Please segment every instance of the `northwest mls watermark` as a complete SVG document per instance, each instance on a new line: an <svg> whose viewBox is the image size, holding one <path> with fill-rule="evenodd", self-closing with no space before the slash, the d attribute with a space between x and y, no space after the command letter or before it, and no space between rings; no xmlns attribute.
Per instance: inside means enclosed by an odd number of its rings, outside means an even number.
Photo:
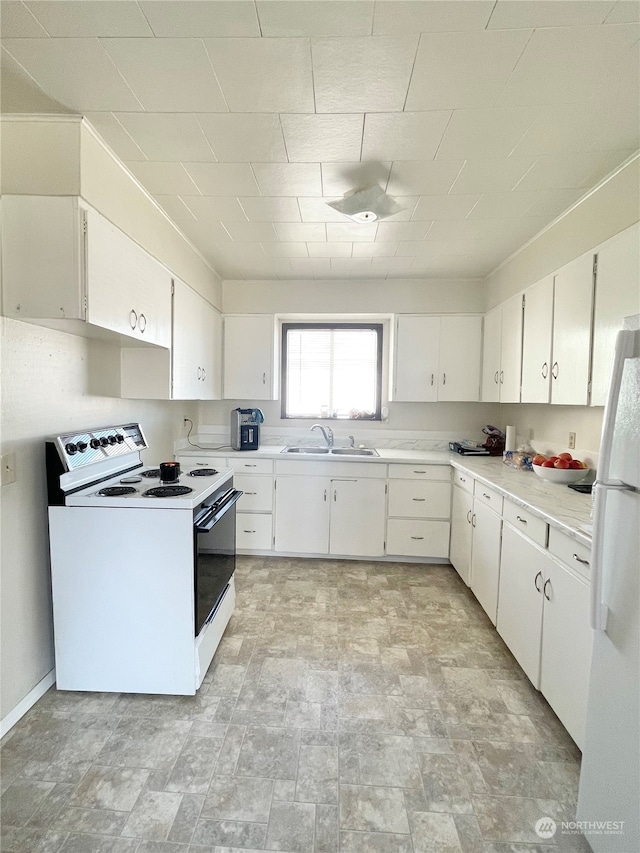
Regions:
<svg viewBox="0 0 640 853"><path fill-rule="evenodd" d="M562 821L558 824L555 820L549 817L542 817L535 823L535 832L542 839L546 840L554 837L558 831L562 834L619 835L624 835L624 821L598 820L584 821Z"/></svg>

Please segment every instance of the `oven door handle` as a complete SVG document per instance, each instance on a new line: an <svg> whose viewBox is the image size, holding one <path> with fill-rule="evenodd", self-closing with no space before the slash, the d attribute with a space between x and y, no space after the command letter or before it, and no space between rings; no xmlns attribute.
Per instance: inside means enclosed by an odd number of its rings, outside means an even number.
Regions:
<svg viewBox="0 0 640 853"><path fill-rule="evenodd" d="M195 525L196 532L201 533L210 532L213 527L218 521L239 499L244 493L239 490L233 490L222 506L212 506L209 513L199 519Z"/></svg>

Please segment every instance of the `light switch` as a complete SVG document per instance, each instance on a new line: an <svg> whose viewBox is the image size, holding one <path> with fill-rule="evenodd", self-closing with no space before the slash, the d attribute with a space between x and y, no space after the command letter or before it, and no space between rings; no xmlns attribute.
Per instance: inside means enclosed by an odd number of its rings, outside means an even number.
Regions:
<svg viewBox="0 0 640 853"><path fill-rule="evenodd" d="M15 453L7 453L2 455L1 460L1 483L3 486L16 482L16 460Z"/></svg>

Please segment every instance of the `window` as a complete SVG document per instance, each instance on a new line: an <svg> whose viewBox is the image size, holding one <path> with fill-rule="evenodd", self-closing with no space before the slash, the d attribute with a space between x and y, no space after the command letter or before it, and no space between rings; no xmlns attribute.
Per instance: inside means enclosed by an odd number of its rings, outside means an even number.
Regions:
<svg viewBox="0 0 640 853"><path fill-rule="evenodd" d="M286 323L282 325L282 418L331 418L381 420L382 356L382 324Z"/></svg>

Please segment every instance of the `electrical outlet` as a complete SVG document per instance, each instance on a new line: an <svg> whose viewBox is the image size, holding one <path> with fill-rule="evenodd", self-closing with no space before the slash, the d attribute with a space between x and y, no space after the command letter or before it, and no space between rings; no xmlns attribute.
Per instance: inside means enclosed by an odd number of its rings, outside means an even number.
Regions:
<svg viewBox="0 0 640 853"><path fill-rule="evenodd" d="M570 432L569 435L568 445L569 449L575 449L576 445L576 433L574 432Z"/></svg>
<svg viewBox="0 0 640 853"><path fill-rule="evenodd" d="M16 482L16 460L15 453L7 453L1 456L1 485L7 485Z"/></svg>

